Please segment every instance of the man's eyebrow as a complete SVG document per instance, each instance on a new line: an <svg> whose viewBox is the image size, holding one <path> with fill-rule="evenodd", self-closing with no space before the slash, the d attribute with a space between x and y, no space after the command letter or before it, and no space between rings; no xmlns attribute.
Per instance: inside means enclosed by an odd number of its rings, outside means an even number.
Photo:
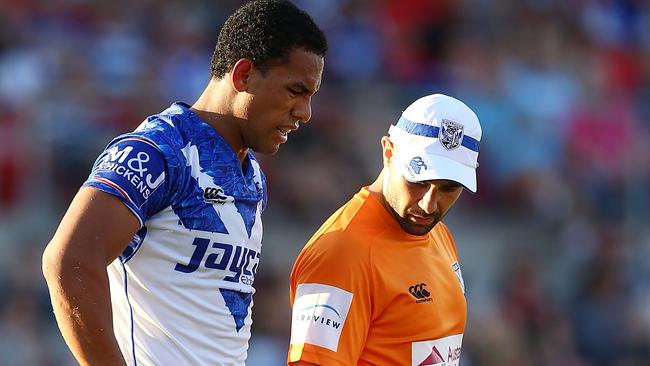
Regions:
<svg viewBox="0 0 650 366"><path fill-rule="evenodd" d="M316 91L311 89L306 85L302 82L298 82L294 84L293 83L292 87L300 90L297 90L301 93L306 93L311 95L315 93Z"/></svg>
<svg viewBox="0 0 650 366"><path fill-rule="evenodd" d="M454 181L450 181L446 182L441 185L442 187L451 188L455 188L462 187L462 184L459 183Z"/></svg>
<svg viewBox="0 0 650 366"><path fill-rule="evenodd" d="M436 181L440 183L436 184L442 187L457 187L462 186L462 184L458 182L450 180L444 179L431 179L433 180L423 181L430 184L434 184Z"/></svg>

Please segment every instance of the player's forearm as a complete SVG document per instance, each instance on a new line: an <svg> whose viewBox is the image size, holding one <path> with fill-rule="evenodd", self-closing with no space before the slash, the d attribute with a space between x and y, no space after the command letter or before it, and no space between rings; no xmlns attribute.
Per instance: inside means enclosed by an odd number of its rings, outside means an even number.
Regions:
<svg viewBox="0 0 650 366"><path fill-rule="evenodd" d="M54 253L49 246L43 257L43 272L49 288L53 309L61 332L68 346L81 365L126 365L114 335L113 330L109 285L105 268L100 265L96 266L89 266L86 257L83 262L73 256L60 253Z"/></svg>

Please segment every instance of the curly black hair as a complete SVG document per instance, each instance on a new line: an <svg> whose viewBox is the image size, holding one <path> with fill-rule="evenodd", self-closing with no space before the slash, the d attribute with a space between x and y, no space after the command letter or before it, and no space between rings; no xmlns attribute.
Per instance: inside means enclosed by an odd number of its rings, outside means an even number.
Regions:
<svg viewBox="0 0 650 366"><path fill-rule="evenodd" d="M237 60L244 58L252 60L254 65L264 74L271 66L288 62L290 53L294 48L302 48L324 58L328 48L325 35L308 14L287 0L255 0L245 4L233 13L226 21L221 29L211 61L211 78L220 79L231 70Z"/></svg>

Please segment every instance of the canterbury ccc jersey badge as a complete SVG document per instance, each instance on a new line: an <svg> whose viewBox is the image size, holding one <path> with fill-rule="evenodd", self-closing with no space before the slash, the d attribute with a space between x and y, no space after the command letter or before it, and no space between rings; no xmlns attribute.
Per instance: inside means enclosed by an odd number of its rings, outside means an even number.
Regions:
<svg viewBox="0 0 650 366"><path fill-rule="evenodd" d="M432 301L431 295L429 291L427 291L426 284L427 283L421 283L410 286L408 290L411 295L416 299L416 303L428 302Z"/></svg>
<svg viewBox="0 0 650 366"><path fill-rule="evenodd" d="M209 203L215 203L222 204L227 202L228 198L225 194L223 189L218 186L216 187L208 187L203 190L203 198L204 202Z"/></svg>

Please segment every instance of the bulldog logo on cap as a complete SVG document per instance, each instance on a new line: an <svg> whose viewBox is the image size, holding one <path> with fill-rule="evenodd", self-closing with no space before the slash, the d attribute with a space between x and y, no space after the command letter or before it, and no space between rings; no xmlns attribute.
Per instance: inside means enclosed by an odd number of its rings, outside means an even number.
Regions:
<svg viewBox="0 0 650 366"><path fill-rule="evenodd" d="M464 134L464 127L462 124L446 119L442 119L439 139L442 144L446 149L451 150L459 147Z"/></svg>

